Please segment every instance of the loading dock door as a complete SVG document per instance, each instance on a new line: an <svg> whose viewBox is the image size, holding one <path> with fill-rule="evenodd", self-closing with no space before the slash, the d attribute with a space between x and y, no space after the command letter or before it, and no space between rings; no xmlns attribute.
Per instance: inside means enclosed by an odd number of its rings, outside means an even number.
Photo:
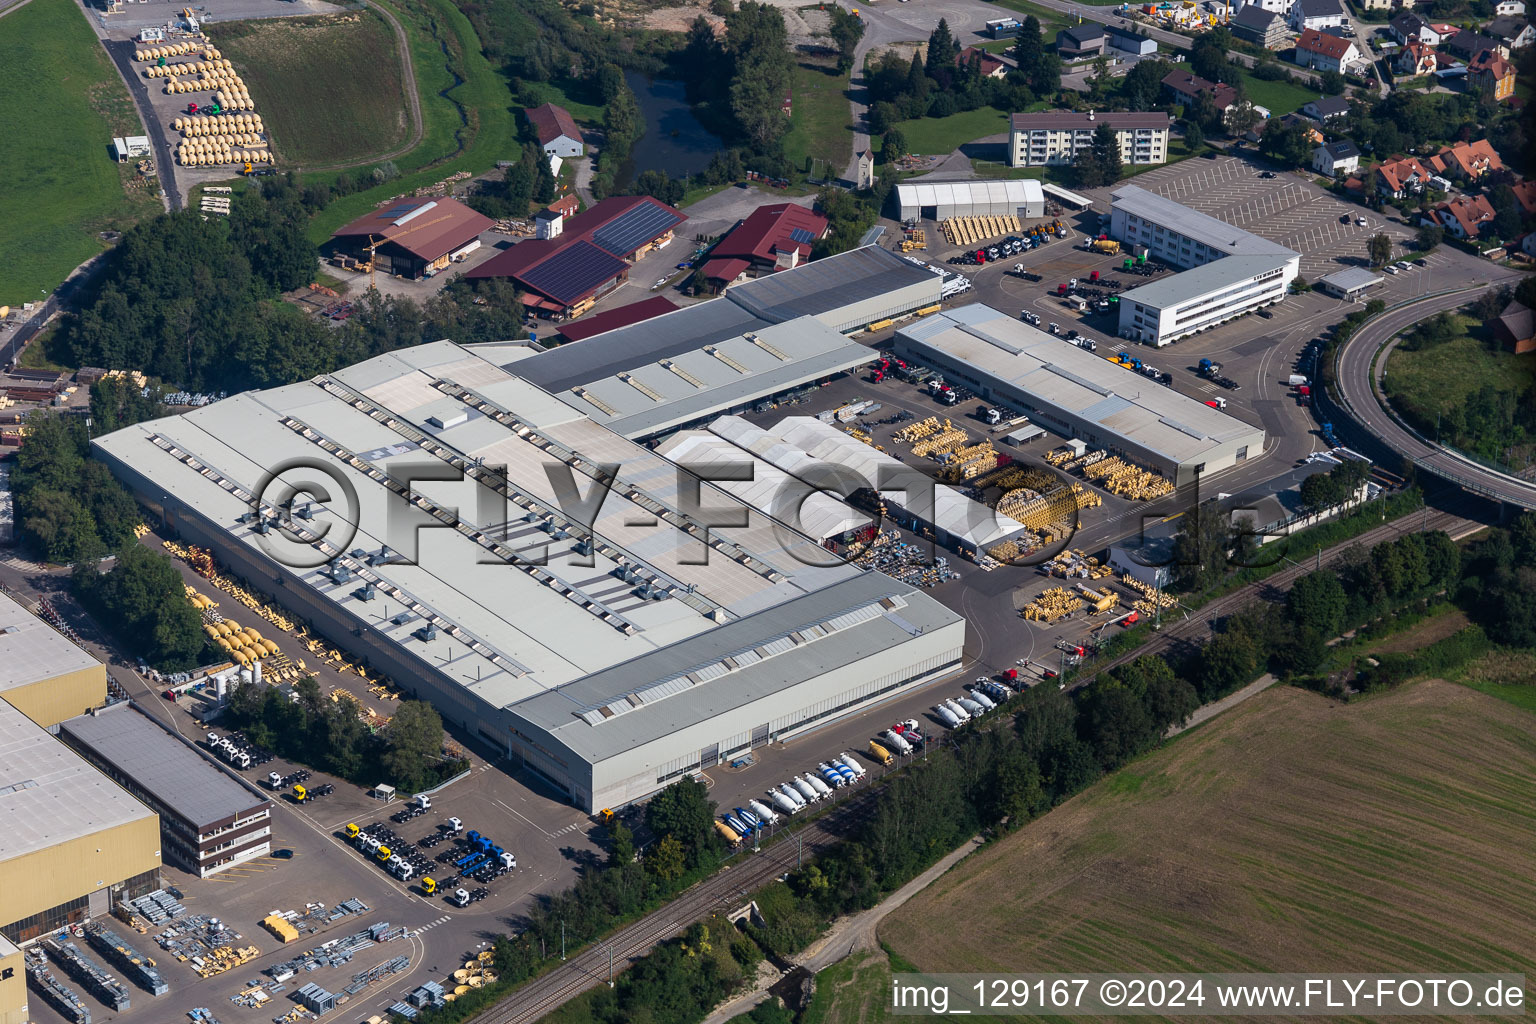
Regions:
<svg viewBox="0 0 1536 1024"><path fill-rule="evenodd" d="M769 741L769 728L768 724L764 724L753 729L751 741L751 748L754 749L767 745Z"/></svg>

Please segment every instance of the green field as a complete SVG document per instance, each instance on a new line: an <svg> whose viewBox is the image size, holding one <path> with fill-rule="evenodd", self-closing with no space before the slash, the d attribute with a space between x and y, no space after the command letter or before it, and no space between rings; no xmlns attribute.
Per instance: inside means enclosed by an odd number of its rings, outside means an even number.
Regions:
<svg viewBox="0 0 1536 1024"><path fill-rule="evenodd" d="M1522 393L1536 384L1536 354L1515 355L1492 348L1480 337L1464 335L1423 351L1409 351L1400 346L1394 348L1387 361L1385 389L1394 406L1416 425L1433 433L1437 418L1453 409L1467 404L1468 397L1490 384L1500 392ZM1464 330L1472 326L1464 316L1460 321Z"/></svg>
<svg viewBox="0 0 1536 1024"><path fill-rule="evenodd" d="M798 63L792 69L792 128L783 138L785 156L797 170L803 170L809 157L822 161L833 177L840 176L848 166L852 156L852 134L850 126L850 107L847 95L849 76L838 74L832 66Z"/></svg>
<svg viewBox="0 0 1536 1024"><path fill-rule="evenodd" d="M1317 92L1292 81L1264 81L1244 72L1242 76L1246 96L1253 104L1266 107L1276 117L1296 111L1307 102L1317 98Z"/></svg>
<svg viewBox="0 0 1536 1024"><path fill-rule="evenodd" d="M408 6L376 0L378 6L391 10L404 25L411 48L425 131L421 144L393 161L402 177L335 201L310 221L310 236L318 245L337 228L390 198L439 181L459 169L479 174L519 151L514 103L504 78L484 55L474 29L463 12L449 0L417 0ZM327 174L306 176L311 180L325 181ZM455 71L463 80L455 85Z"/></svg>
<svg viewBox="0 0 1536 1024"><path fill-rule="evenodd" d="M1536 933L1527 926L1536 886L1528 868L1536 837L1532 779L1536 779L1536 718L1464 686L1431 679L1343 706L1299 689L1276 686L1127 767L1003 840L976 852L886 919L879 934L895 953L926 971L1295 971L1320 969L1347 971L1536 970Z"/></svg>
<svg viewBox="0 0 1536 1024"><path fill-rule="evenodd" d="M947 155L964 143L989 135L1004 135L1008 132L1010 113L993 107L982 107L972 111L964 111L942 118L920 118L899 122L898 126L906 140L910 153L928 155ZM875 138L872 143L878 149L881 141Z"/></svg>
<svg viewBox="0 0 1536 1024"><path fill-rule="evenodd" d="M1055 31L1067 27L1072 21L1067 15L1024 0L997 0L997 5L1018 13L1020 21L1031 14L1038 19L1047 37L1046 43L1054 42ZM1013 40L1009 39L1005 41L1011 45Z"/></svg>
<svg viewBox="0 0 1536 1024"><path fill-rule="evenodd" d="M884 952L861 952L816 974L816 993L800 1018L800 1024L862 1024L888 1020L892 967Z"/></svg>
<svg viewBox="0 0 1536 1024"><path fill-rule="evenodd" d="M380 158L408 141L413 129L394 30L376 11L366 10L339 15L210 24L209 35L246 80L270 135L274 150L284 163L315 166L346 165Z"/></svg>
<svg viewBox="0 0 1536 1024"><path fill-rule="evenodd" d="M162 210L157 183L137 180L132 164L115 165L109 151L113 136L144 134L124 83L72 0L37 0L0 18L0 226L0 304L14 305L43 298L76 266L104 248L96 233L123 229Z"/></svg>

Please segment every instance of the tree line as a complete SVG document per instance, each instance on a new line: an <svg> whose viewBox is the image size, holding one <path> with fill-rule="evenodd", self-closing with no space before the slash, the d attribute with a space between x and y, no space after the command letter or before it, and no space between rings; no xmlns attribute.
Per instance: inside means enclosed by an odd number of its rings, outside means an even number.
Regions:
<svg viewBox="0 0 1536 1024"><path fill-rule="evenodd" d="M360 721L354 701L335 701L322 692L313 675L296 682L291 699L278 687L251 682L239 685L231 691L222 722L245 733L251 742L296 763L312 766L359 785L370 786L385 780L406 793L427 790L468 769L468 760L445 752L442 720L434 707L425 701L403 699L383 730L376 730Z"/></svg>

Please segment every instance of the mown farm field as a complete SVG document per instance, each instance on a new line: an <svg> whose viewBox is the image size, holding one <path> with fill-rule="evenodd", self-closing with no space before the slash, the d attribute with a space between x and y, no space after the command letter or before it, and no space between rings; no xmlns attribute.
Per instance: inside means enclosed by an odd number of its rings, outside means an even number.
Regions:
<svg viewBox="0 0 1536 1024"><path fill-rule="evenodd" d="M260 20L209 25L210 36L245 78L271 136L274 148L285 163L318 166L363 162L393 151L409 139L412 130L400 56L392 28L377 12L367 9L346 14L304 18Z"/></svg>
<svg viewBox="0 0 1536 1024"><path fill-rule="evenodd" d="M1536 719L1490 696L1446 682L1425 681L1377 698L1342 706L1303 691L1277 686L1132 765L990 848L974 854L887 919L879 933L895 954L927 971L960 972L1139 970L1296 971L1536 970L1536 936L1527 925L1536 887L1528 868L1536 832Z"/></svg>
<svg viewBox="0 0 1536 1024"><path fill-rule="evenodd" d="M78 8L71 0L35 0L0 20L0 215L0 265L6 268L0 288L0 304L13 305L40 300L78 265L103 249L98 232L122 229L162 210L157 184L137 176L132 164L116 165L109 152L113 137L144 134L127 89Z"/></svg>

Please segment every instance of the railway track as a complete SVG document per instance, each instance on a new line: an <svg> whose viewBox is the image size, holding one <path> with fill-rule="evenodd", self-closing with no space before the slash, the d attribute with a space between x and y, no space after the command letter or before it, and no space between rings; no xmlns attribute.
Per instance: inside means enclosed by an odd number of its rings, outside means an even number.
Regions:
<svg viewBox="0 0 1536 1024"><path fill-rule="evenodd" d="M1209 602L1185 619L1166 625L1151 639L1137 648L1093 668L1092 675L1086 675L1074 687L1084 685L1099 673L1108 671L1144 655L1156 653L1177 643L1199 641L1209 635L1213 623L1262 598L1266 591L1285 591L1302 575L1337 562L1348 550L1358 545L1367 547L1411 533L1439 530L1454 534L1466 527L1483 525L1453 510L1432 510L1400 517L1323 551L1306 562L1287 566L1265 578Z"/></svg>
<svg viewBox="0 0 1536 1024"><path fill-rule="evenodd" d="M661 943L682 934L689 926L715 910L732 905L796 866L798 857L810 855L839 841L847 827L868 814L871 790L867 787L827 814L799 829L799 844L791 837L705 880L647 916L619 930L606 942L601 942L570 958L564 965L515 991L504 1003L470 1019L469 1024L529 1024L586 991L609 982L610 962L614 977Z"/></svg>
<svg viewBox="0 0 1536 1024"><path fill-rule="evenodd" d="M619 930L606 942L596 943L554 970L517 990L502 1003L469 1020L469 1024L529 1024L584 992L608 982L610 967L615 976L661 943L675 937L714 910L732 904L796 866L797 858L819 851L840 840L849 827L868 814L874 790L868 786L830 812L798 830L799 843L790 838L695 885L663 907ZM1293 565L1202 606L1196 614L1168 625L1141 647L1095 667L1074 686L1085 685L1093 676L1177 643L1198 641L1210 633L1212 623L1263 597L1266 591L1284 591L1303 574L1336 562L1355 545L1369 546L1411 533L1438 530L1454 534L1464 527L1483 525L1457 512L1453 510L1433 510L1401 517L1327 549L1305 563Z"/></svg>

